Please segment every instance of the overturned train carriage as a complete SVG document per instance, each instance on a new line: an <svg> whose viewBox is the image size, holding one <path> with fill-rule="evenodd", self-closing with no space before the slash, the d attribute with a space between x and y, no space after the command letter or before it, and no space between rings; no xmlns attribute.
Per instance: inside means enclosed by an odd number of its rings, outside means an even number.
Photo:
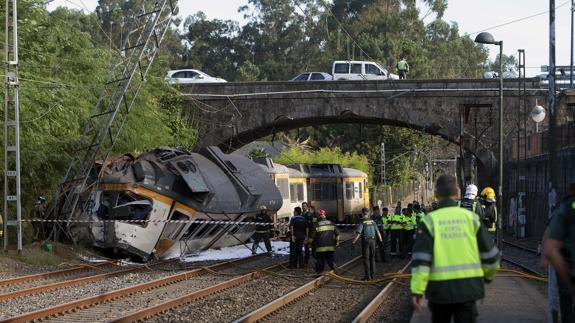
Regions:
<svg viewBox="0 0 575 323"><path fill-rule="evenodd" d="M125 155L106 164L100 178L98 188L92 196L94 207L88 215L93 221L85 231L95 247L112 250L117 254L137 255L146 261L152 257L168 258L212 248L236 244L246 241L253 233L254 225L214 224L206 221L243 221L259 212L260 205L265 205L273 213L282 207L282 198L272 179L259 167L245 156L224 154L218 147L206 147L196 154L170 148L160 148L135 158ZM169 220L188 221L178 223ZM121 220L102 222L100 220Z"/></svg>

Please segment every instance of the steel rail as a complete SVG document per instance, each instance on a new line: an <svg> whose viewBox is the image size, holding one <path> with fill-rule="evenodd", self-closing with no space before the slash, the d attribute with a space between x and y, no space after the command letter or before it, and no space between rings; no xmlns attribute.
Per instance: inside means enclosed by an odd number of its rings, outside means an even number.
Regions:
<svg viewBox="0 0 575 323"><path fill-rule="evenodd" d="M379 308L385 299L398 284L399 278L395 278L383 288L381 292L376 295L373 299L356 317L351 323L360 323L367 322ZM401 270L399 273L403 274L408 270L411 264L410 260Z"/></svg>
<svg viewBox="0 0 575 323"><path fill-rule="evenodd" d="M120 323L133 322L143 320L152 316L192 302L198 299L218 293L230 288L238 286L268 275L270 271L276 271L289 263L289 261L268 267L260 271L255 271L223 282L188 294L138 311L107 322Z"/></svg>
<svg viewBox="0 0 575 323"><path fill-rule="evenodd" d="M148 269L150 267L173 262L174 260L163 262L159 262L145 266L132 268L106 273L94 275L58 282L28 288L14 291L2 294L0 294L0 301L3 301L13 299L20 297L43 293L69 287L81 285L113 277L124 275L130 273Z"/></svg>
<svg viewBox="0 0 575 323"><path fill-rule="evenodd" d="M542 277L546 277L548 276L540 272L527 266L520 263L516 261L512 260L507 257L504 256L501 258L503 262L504 261L509 263L513 265L514 266L521 268L521 269L530 273L535 274Z"/></svg>
<svg viewBox="0 0 575 323"><path fill-rule="evenodd" d="M205 268L200 268L147 282L124 288L89 297L75 301L57 305L55 306L26 313L0 321L0 323L7 322L21 322L41 319L52 316L56 316L62 313L84 307L88 307L115 299L125 297L132 294L172 284L197 276L209 273L209 270L216 270L228 268L240 264L251 262L263 257L264 253L249 257L220 263L209 266Z"/></svg>
<svg viewBox="0 0 575 323"><path fill-rule="evenodd" d="M22 276L1 280L0 281L0 286L7 286L12 285L39 280L48 279L55 277L68 275L73 274L79 272L93 270L93 268L80 266L73 266L75 267L48 272L29 275ZM113 265L110 263L102 263L89 266L96 267L103 267L107 265Z"/></svg>
<svg viewBox="0 0 575 323"><path fill-rule="evenodd" d="M322 275L291 292L253 311L237 320L233 323L246 322L255 322L276 311L297 299L322 286L333 279L327 275ZM342 269L346 269L355 265L363 258L359 256L349 261L340 267Z"/></svg>
<svg viewBox="0 0 575 323"><path fill-rule="evenodd" d="M513 247L527 251L531 253L537 254L539 253L538 250L524 246L519 244L504 240L502 240L503 243L509 245Z"/></svg>

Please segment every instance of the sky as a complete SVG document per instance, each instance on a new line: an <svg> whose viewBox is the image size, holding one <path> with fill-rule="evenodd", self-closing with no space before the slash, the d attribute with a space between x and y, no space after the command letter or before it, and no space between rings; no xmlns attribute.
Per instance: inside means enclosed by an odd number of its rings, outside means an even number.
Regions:
<svg viewBox="0 0 575 323"><path fill-rule="evenodd" d="M504 40L504 54L517 56L517 49L525 49L525 56L527 68L527 76L534 76L540 74L540 65L549 65L549 16L546 12L549 8L549 0L449 0L444 19L458 23L461 33L469 33L474 37L476 32L513 21L522 18L542 13L534 17L489 30L494 36L496 40ZM244 19L237 11L238 7L247 4L248 0L217 0L201 1L179 0L180 16L187 16L202 10L209 18L230 19L240 21ZM569 65L570 53L570 0L556 0L556 61L558 65ZM64 6L77 9L92 10L96 7L97 0L56 0L49 5L49 9ZM491 60L499 53L499 46L489 46Z"/></svg>

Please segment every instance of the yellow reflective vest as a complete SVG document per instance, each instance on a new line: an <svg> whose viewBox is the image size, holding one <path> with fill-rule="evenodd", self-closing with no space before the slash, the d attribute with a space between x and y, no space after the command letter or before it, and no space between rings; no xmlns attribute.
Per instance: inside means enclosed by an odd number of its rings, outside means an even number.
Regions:
<svg viewBox="0 0 575 323"><path fill-rule="evenodd" d="M399 230L403 229L404 215L402 214L394 214L396 213L392 214L390 218L391 222L390 229L393 230Z"/></svg>

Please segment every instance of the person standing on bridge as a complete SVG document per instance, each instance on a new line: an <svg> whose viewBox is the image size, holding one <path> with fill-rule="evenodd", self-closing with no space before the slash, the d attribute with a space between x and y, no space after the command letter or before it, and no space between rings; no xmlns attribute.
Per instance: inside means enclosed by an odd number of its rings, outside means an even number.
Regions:
<svg viewBox="0 0 575 323"><path fill-rule="evenodd" d="M459 195L457 180L453 175L442 175L437 181L435 188L435 196L439 201L437 209L424 216L417 229L412 259L411 280L410 286L412 294L412 302L417 311L421 311L423 304L423 293L427 297L432 315L432 322L436 323L451 322L452 317L455 323L471 323L476 322L477 312L476 301L484 297L484 282L491 282L499 267L500 253L494 242L476 214L468 210L458 207L456 200Z"/></svg>
<svg viewBox="0 0 575 323"><path fill-rule="evenodd" d="M409 71L409 65L406 60L405 58L402 58L397 64L396 66L398 71L399 77L400 80L404 80L407 79L407 74Z"/></svg>

